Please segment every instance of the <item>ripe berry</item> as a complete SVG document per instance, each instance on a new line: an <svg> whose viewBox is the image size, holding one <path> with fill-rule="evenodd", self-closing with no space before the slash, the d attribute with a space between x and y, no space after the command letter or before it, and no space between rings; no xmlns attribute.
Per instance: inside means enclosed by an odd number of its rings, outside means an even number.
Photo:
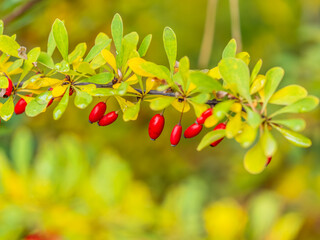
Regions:
<svg viewBox="0 0 320 240"><path fill-rule="evenodd" d="M8 78L8 88L7 86L6 91L4 95L2 96L5 97L9 97L11 95L13 88L13 84L11 80L11 79Z"/></svg>
<svg viewBox="0 0 320 240"><path fill-rule="evenodd" d="M27 105L27 103L22 97L16 104L14 110L15 114L22 114L24 112Z"/></svg>
<svg viewBox="0 0 320 240"><path fill-rule="evenodd" d="M185 138L191 138L197 136L201 131L203 126L199 124L195 123L194 123L185 130L184 135Z"/></svg>
<svg viewBox="0 0 320 240"><path fill-rule="evenodd" d="M110 112L105 115L99 120L98 125L101 126L106 126L113 123L118 117L118 116L117 112L113 111L111 112Z"/></svg>
<svg viewBox="0 0 320 240"><path fill-rule="evenodd" d="M70 87L69 90L69 96L73 95L74 91L72 87Z"/></svg>
<svg viewBox="0 0 320 240"><path fill-rule="evenodd" d="M213 111L213 110L214 109L210 108L208 109L201 114L202 115L198 117L196 121L198 124L204 124L205 120L212 115Z"/></svg>
<svg viewBox="0 0 320 240"><path fill-rule="evenodd" d="M149 135L151 139L151 140L155 140L159 137L163 130L165 122L164 116L160 114L155 114L150 121L148 129Z"/></svg>
<svg viewBox="0 0 320 240"><path fill-rule="evenodd" d="M175 125L171 133L171 134L170 138L171 146L176 146L179 142L181 138L182 128L182 126L180 124L176 124L178 125Z"/></svg>
<svg viewBox="0 0 320 240"><path fill-rule="evenodd" d="M223 129L227 128L225 127L227 126L223 123L221 123L217 125L213 130L213 131ZM220 139L212 143L211 146L214 147L218 145L223 139L223 138Z"/></svg>
<svg viewBox="0 0 320 240"><path fill-rule="evenodd" d="M267 161L265 166L268 166L270 163L272 159L272 156L271 156L267 158Z"/></svg>
<svg viewBox="0 0 320 240"><path fill-rule="evenodd" d="M104 102L99 102L99 103L95 105L95 106L92 110L89 116L89 122L92 123L99 121L104 115L104 114L106 110L106 103Z"/></svg>
<svg viewBox="0 0 320 240"><path fill-rule="evenodd" d="M51 98L47 105L47 108L52 104L54 99L52 98Z"/></svg>

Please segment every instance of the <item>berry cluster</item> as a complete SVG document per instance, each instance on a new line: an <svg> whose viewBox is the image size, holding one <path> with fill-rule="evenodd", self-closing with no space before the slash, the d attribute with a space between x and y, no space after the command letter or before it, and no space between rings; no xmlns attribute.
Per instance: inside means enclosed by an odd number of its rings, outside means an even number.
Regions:
<svg viewBox="0 0 320 240"><path fill-rule="evenodd" d="M89 122L92 123L98 122L98 125L101 126L106 126L111 124L116 121L116 120L118 117L118 112L116 111L112 111L106 114L105 114L107 107L106 103L104 102L99 102L99 103L95 105L91 112L89 116Z"/></svg>
<svg viewBox="0 0 320 240"><path fill-rule="evenodd" d="M213 108L210 108L205 111L196 119L195 123L191 125L185 130L184 135L185 138L192 138L198 135L201 131L203 127L203 125L207 118L211 116L213 113ZM150 121L148 130L151 140L155 140L160 136L162 132L164 127L165 121L163 114L155 114ZM180 141L182 133L181 119L180 118L180 122L176 125L174 127L171 133L170 139L171 145L172 146L176 146ZM213 131L226 128L226 124L224 123L219 123L213 130ZM222 137L222 138L218 140L211 143L211 146L214 147L218 145L223 139L225 137Z"/></svg>

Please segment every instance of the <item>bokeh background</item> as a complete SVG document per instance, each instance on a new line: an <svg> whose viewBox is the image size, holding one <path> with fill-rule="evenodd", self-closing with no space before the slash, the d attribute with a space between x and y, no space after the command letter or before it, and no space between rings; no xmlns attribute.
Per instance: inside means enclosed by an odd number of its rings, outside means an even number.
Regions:
<svg viewBox="0 0 320 240"><path fill-rule="evenodd" d="M58 121L51 120L53 108L35 118L30 119L25 116L15 116L7 123L0 123L0 171L2 181L0 185L0 239L21 239L29 233L44 233L43 239L167 239L172 240L223 239L260 239L281 240L302 239L315 240L320 238L320 143L319 108L303 116L308 123L304 133L312 139L313 146L305 150L291 145L275 133L281 144L278 152L266 170L261 175L251 175L244 170L242 161L245 151L235 141L225 140L217 147L197 152L196 147L203 135L190 140L182 140L176 148L170 147L169 136L172 128L179 120L178 113L170 109L165 112L166 122L163 134L154 142L149 139L147 131L149 121L154 114L145 103L137 121L125 123L119 120L107 128L89 124L87 119L91 108L80 110L70 104L64 116ZM146 59L162 64L167 64L162 42L162 31L165 26L173 27L178 39L178 57L189 56L192 68L197 68L203 35L208 3L203 0L93 0L38 0L21 15L9 20L5 27L5 33L10 35L16 33L18 42L30 49L38 45L44 50L54 18L64 19L68 30L71 50L78 43L84 41L93 46L95 36L102 30L110 36L110 24L113 16L117 11L123 17L125 33L136 30L141 38L150 33L154 36ZM263 73L273 66L281 66L287 71L282 85L297 83L308 89L309 93L320 97L320 0L240 0L239 5L242 47L251 54L251 68L259 58L263 59ZM230 1L220 0L216 7L215 29L211 55L207 68L215 67L221 56L223 48L232 37L232 24L230 16ZM0 18L5 20L30 0L0 0ZM191 110L183 119L183 127L189 126L195 119ZM108 110L119 108L115 102L109 101Z"/></svg>

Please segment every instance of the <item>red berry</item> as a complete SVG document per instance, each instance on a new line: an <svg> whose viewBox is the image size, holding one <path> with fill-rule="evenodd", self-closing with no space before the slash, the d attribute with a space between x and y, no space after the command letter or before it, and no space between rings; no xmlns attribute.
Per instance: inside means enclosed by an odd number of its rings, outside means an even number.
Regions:
<svg viewBox="0 0 320 240"><path fill-rule="evenodd" d="M52 98L51 98L47 105L47 108L52 104L54 99Z"/></svg>
<svg viewBox="0 0 320 240"><path fill-rule="evenodd" d="M182 126L180 124L176 124L178 125L175 125L171 133L171 134L170 138L171 146L176 146L179 142L181 138L182 130Z"/></svg>
<svg viewBox="0 0 320 240"><path fill-rule="evenodd" d="M225 127L227 126L223 123L221 123L217 125L213 130L213 131L223 129L227 128ZM212 143L211 146L214 147L218 145L223 139L223 138L220 139Z"/></svg>
<svg viewBox="0 0 320 240"><path fill-rule="evenodd" d="M27 105L27 103L22 97L16 104L14 110L15 114L22 114L24 112Z"/></svg>
<svg viewBox="0 0 320 240"><path fill-rule="evenodd" d="M70 87L69 90L69 96L71 96L74 92L73 88Z"/></svg>
<svg viewBox="0 0 320 240"><path fill-rule="evenodd" d="M191 138L197 136L201 131L203 126L199 124L195 123L194 123L185 130L184 135L185 138Z"/></svg>
<svg viewBox="0 0 320 240"><path fill-rule="evenodd" d="M98 125L101 126L106 126L113 123L118 117L118 116L117 112L113 111L111 112L110 112L105 115L99 120Z"/></svg>
<svg viewBox="0 0 320 240"><path fill-rule="evenodd" d="M272 159L272 156L271 156L267 158L267 161L265 166L268 166L270 163Z"/></svg>
<svg viewBox="0 0 320 240"><path fill-rule="evenodd" d="M11 79L8 78L8 88L7 86L6 91L3 97L9 97L11 95L13 88L13 84L11 80Z"/></svg>
<svg viewBox="0 0 320 240"><path fill-rule="evenodd" d="M99 121L104 115L104 114L106 110L106 103L104 102L99 102L99 103L95 105L95 106L92 110L89 116L89 122L92 123Z"/></svg>
<svg viewBox="0 0 320 240"><path fill-rule="evenodd" d="M148 129L149 135L152 140L156 140L159 137L163 130L165 122L164 116L160 114L155 114L150 121Z"/></svg>
<svg viewBox="0 0 320 240"><path fill-rule="evenodd" d="M198 124L204 124L205 120L212 115L213 111L213 110L214 109L210 108L208 109L201 114L202 115L198 117L196 121Z"/></svg>

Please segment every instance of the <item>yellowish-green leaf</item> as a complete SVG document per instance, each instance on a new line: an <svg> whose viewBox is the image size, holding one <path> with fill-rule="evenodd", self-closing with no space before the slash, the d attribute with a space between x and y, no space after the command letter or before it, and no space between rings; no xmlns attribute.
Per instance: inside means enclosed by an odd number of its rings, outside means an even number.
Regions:
<svg viewBox="0 0 320 240"><path fill-rule="evenodd" d="M252 83L251 87L250 88L250 94L254 94L259 91L265 86L266 80L266 76L262 75L258 75Z"/></svg>
<svg viewBox="0 0 320 240"><path fill-rule="evenodd" d="M280 114L291 113L300 113L307 112L311 111L317 107L319 103L319 99L317 97L313 96L308 96L295 102L290 105L286 106L282 108L270 115L270 117L273 117Z"/></svg>
<svg viewBox="0 0 320 240"><path fill-rule="evenodd" d="M140 105L141 101L138 101L137 103L132 106L129 107L124 111L123 116L123 120L126 122L132 120L136 120L138 116L140 109Z"/></svg>
<svg viewBox="0 0 320 240"><path fill-rule="evenodd" d="M214 114L210 116L205 120L204 126L207 128L210 128L216 125L220 120L221 119L217 118Z"/></svg>
<svg viewBox="0 0 320 240"><path fill-rule="evenodd" d="M9 97L5 103L4 103L0 109L0 115L3 120L6 121L10 120L11 116L12 117L14 110L14 108L13 97L11 97L13 96Z"/></svg>
<svg viewBox="0 0 320 240"><path fill-rule="evenodd" d="M268 157L272 157L275 153L277 149L277 143L276 141L266 126L264 130L264 131L261 137L261 142L264 152L265 156Z"/></svg>
<svg viewBox="0 0 320 240"><path fill-rule="evenodd" d="M250 56L248 52L241 52L237 54L236 53L236 58L243 60L248 66L250 62Z"/></svg>
<svg viewBox="0 0 320 240"><path fill-rule="evenodd" d="M247 151L244 158L244 166L247 171L252 174L258 174L262 172L265 168L267 160L267 158L265 155L262 147L260 141L257 144Z"/></svg>
<svg viewBox="0 0 320 240"><path fill-rule="evenodd" d="M133 70L132 71L138 75L146 77L153 77L154 75L145 71L141 66L142 63L146 62L146 60L136 57L138 58L133 58L128 61L128 63L129 67Z"/></svg>
<svg viewBox="0 0 320 240"><path fill-rule="evenodd" d="M216 105L214 109L214 116L216 116L216 118L220 120L224 118L229 111L234 102L234 100L226 100L228 101L221 102Z"/></svg>
<svg viewBox="0 0 320 240"><path fill-rule="evenodd" d="M84 55L87 49L87 47L86 43L79 43L75 48L69 55L68 57L68 61L69 63L73 63L77 58L82 58Z"/></svg>
<svg viewBox="0 0 320 240"><path fill-rule="evenodd" d="M84 62L80 63L77 69L77 71L82 72L80 73L86 74L95 75L96 73L94 69L92 68L91 67L89 63L87 62Z"/></svg>
<svg viewBox="0 0 320 240"><path fill-rule="evenodd" d="M52 27L53 36L57 47L63 58L67 63L68 61L68 36L67 31L64 24L61 20L57 19L56 19Z"/></svg>
<svg viewBox="0 0 320 240"><path fill-rule="evenodd" d="M20 47L20 46L15 40L10 37L6 35L0 35L0 51L1 51L7 54L15 57L19 57L18 50Z"/></svg>
<svg viewBox="0 0 320 240"><path fill-rule="evenodd" d="M88 78L85 78L77 82L79 82L79 83L83 82L87 82L97 84L105 84L109 83L113 80L114 76L112 73L108 72L101 72L103 73L99 73Z"/></svg>
<svg viewBox="0 0 320 240"><path fill-rule="evenodd" d="M220 82L206 74L202 72L198 71L195 71L190 73L190 82L197 86L196 87L193 91L194 92L201 92L212 93L212 91L218 91L223 90L222 86L221 86Z"/></svg>
<svg viewBox="0 0 320 240"><path fill-rule="evenodd" d="M195 114L198 118L202 113L208 109L208 106L205 104L200 104L195 102L194 103L192 99L188 99L189 103L193 106L195 113Z"/></svg>
<svg viewBox="0 0 320 240"><path fill-rule="evenodd" d="M117 69L116 60L114 56L109 50L105 49L103 49L101 53L104 58L109 65L114 69L115 73L117 73Z"/></svg>
<svg viewBox="0 0 320 240"><path fill-rule="evenodd" d="M152 35L150 34L146 36L143 40L140 46L138 51L140 56L140 57L144 57L146 54L152 39Z"/></svg>
<svg viewBox="0 0 320 240"><path fill-rule="evenodd" d="M95 57L99 54L101 53L101 51L109 46L111 42L111 39L104 33L99 33L96 38L95 40L95 44L90 50L86 57L85 56L84 62L89 62Z"/></svg>
<svg viewBox="0 0 320 240"><path fill-rule="evenodd" d="M308 138L300 134L293 131L282 128L275 126L273 127L278 130L286 139L294 145L300 147L306 148L311 146L312 144L311 140Z"/></svg>
<svg viewBox="0 0 320 240"><path fill-rule="evenodd" d="M76 106L81 109L83 109L87 107L92 101L92 96L86 92L81 91L77 89L76 90L76 95L74 101L75 106Z"/></svg>
<svg viewBox="0 0 320 240"><path fill-rule="evenodd" d="M187 101L181 102L177 99L175 99L171 104L176 110L180 112L184 112L184 113L189 111L190 110L190 106L188 102Z"/></svg>
<svg viewBox="0 0 320 240"><path fill-rule="evenodd" d="M225 130L216 130L208 133L203 137L197 148L197 151L200 151L211 144L212 143L224 137L225 135Z"/></svg>
<svg viewBox="0 0 320 240"><path fill-rule="evenodd" d="M167 55L170 67L171 73L173 73L177 55L177 41L176 36L173 30L169 27L165 27L163 34L163 40L165 51Z"/></svg>
<svg viewBox="0 0 320 240"><path fill-rule="evenodd" d="M306 89L298 85L290 85L281 89L272 95L272 96L269 101L269 103L280 105L289 105L301 99L306 97L308 93Z"/></svg>
<svg viewBox="0 0 320 240"><path fill-rule="evenodd" d="M217 79L217 80L222 78L220 74L218 66L216 67L215 67L208 71L210 72L206 73L211 77L215 79Z"/></svg>
<svg viewBox="0 0 320 240"><path fill-rule="evenodd" d="M266 77L266 82L264 88L264 99L263 108L265 108L271 97L274 93L279 85L284 75L284 71L282 68L278 67L274 67L267 72Z"/></svg>
<svg viewBox="0 0 320 240"><path fill-rule="evenodd" d="M53 112L53 116L54 120L56 120L60 119L63 114L65 111L67 107L69 100L69 92L70 86L68 86L68 89L67 87L66 91L63 96L59 103L56 107Z"/></svg>
<svg viewBox="0 0 320 240"><path fill-rule="evenodd" d="M257 129L256 129L252 127L246 123L243 123L243 126L240 132L236 137L235 135L235 139L243 148L247 148L251 146L254 141L255 141L257 133Z"/></svg>
<svg viewBox="0 0 320 240"><path fill-rule="evenodd" d="M243 97L250 103L252 102L252 101L249 89L250 85L250 80L249 69L245 62L240 59L229 57L230 58L225 58L221 60L218 66L219 66L219 71L224 81L227 83L228 87L236 93L238 93Z"/></svg>
<svg viewBox="0 0 320 240"><path fill-rule="evenodd" d="M260 58L254 67L251 73L251 83L256 79L257 75L258 75L262 65L262 61Z"/></svg>
<svg viewBox="0 0 320 240"><path fill-rule="evenodd" d="M118 53L118 55L121 51L122 42L123 34L123 24L121 16L118 13L114 15L111 25L111 31L113 39L116 49Z"/></svg>
<svg viewBox="0 0 320 240"><path fill-rule="evenodd" d="M253 128L257 128L261 123L262 120L260 115L259 113L254 111L250 108L244 105L243 107L245 108L247 114L247 118L246 119L249 125L253 127Z"/></svg>
<svg viewBox="0 0 320 240"><path fill-rule="evenodd" d="M280 120L272 120L272 124L273 123L284 126L294 131L301 131L305 129L306 125L306 123L304 119L282 119Z"/></svg>
<svg viewBox="0 0 320 240"><path fill-rule="evenodd" d="M149 101L151 102L150 104L150 108L155 111L158 111L163 109L171 105L171 103L176 99L172 97L168 97L162 96L164 97L158 97Z"/></svg>
<svg viewBox="0 0 320 240"><path fill-rule="evenodd" d="M226 137L230 139L236 136L239 132L242 126L241 115L241 113L237 113L235 116L230 118L228 122L225 130L226 134Z"/></svg>
<svg viewBox="0 0 320 240"><path fill-rule="evenodd" d="M8 77L2 76L0 76L0 88L3 88L1 89L6 88L7 88L9 84L9 82L7 78Z"/></svg>
<svg viewBox="0 0 320 240"><path fill-rule="evenodd" d="M236 52L237 46L236 41L235 39L231 39L223 51L222 56L223 59L231 57L235 57L236 56Z"/></svg>

